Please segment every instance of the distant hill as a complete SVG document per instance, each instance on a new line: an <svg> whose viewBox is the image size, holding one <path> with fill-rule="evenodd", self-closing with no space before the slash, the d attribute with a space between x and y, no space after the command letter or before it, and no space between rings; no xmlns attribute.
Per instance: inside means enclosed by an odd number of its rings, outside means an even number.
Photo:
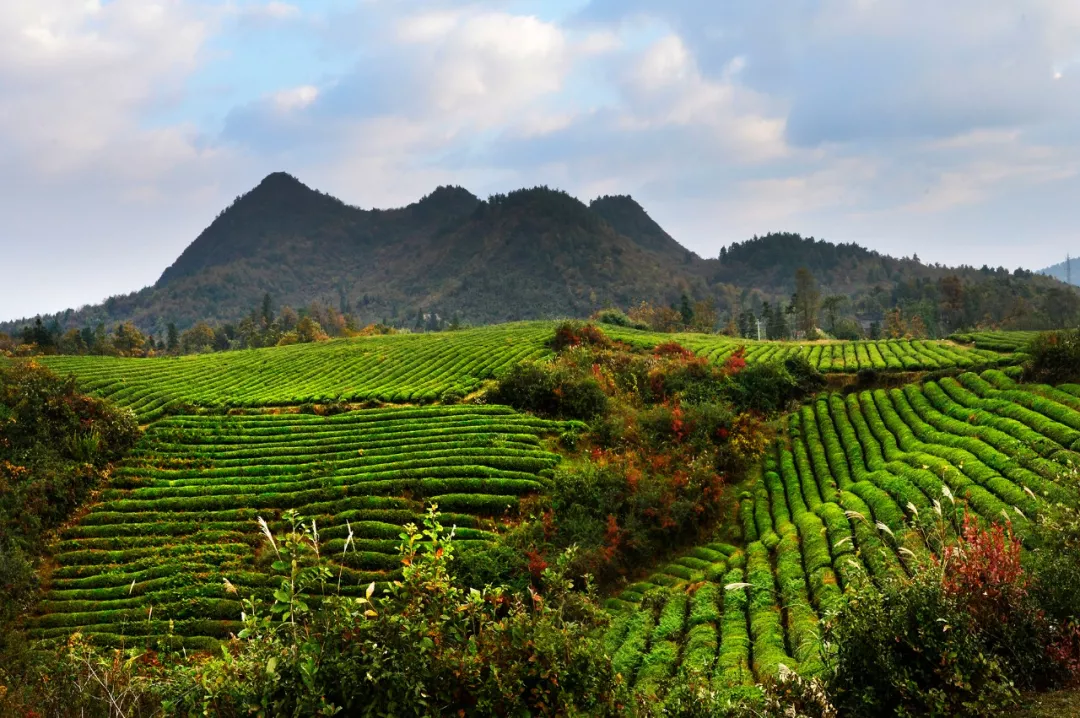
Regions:
<svg viewBox="0 0 1080 718"><path fill-rule="evenodd" d="M1071 283L1075 286L1080 286L1080 258L1076 257L1071 257L1068 262L1064 262L1042 269L1037 273L1053 277L1063 282L1068 281L1069 271L1071 268Z"/></svg>
<svg viewBox="0 0 1080 718"><path fill-rule="evenodd" d="M318 300L353 315L360 324L379 321L408 326L420 311L480 324L512 320L586 315L605 306L627 307L640 301L673 304L685 293L693 300L713 299L722 318L746 309L759 312L763 302L787 301L794 290L794 273L801 265L812 269L825 294L844 294L852 300L845 311L868 323L895 305L915 306L931 320L929 307L942 302L940 282L955 274L964 288L960 307L951 309L947 329L987 322L1028 329L1047 319L1041 314L1046 292L1060 283L1028 272L931 266L914 259L895 259L852 244L835 244L790 233L774 233L731 245L717 258L701 258L678 243L630 196L604 196L587 205L564 192L542 186L480 199L461 187L441 187L414 203L397 209L362 209L310 188L288 173L273 173L221 212L151 287L95 305L42 318L64 329L130 320L160 337L169 321L182 330L200 320L234 323L260 304L265 294L271 294L275 306L301 307ZM0 324L0 331L14 333L27 323L26 319Z"/></svg>

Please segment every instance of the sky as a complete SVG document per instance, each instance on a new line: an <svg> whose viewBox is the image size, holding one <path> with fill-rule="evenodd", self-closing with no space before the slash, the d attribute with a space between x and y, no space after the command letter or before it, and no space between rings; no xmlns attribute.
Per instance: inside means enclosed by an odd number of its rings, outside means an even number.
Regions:
<svg viewBox="0 0 1080 718"><path fill-rule="evenodd" d="M772 231L789 231L934 262L1039 269L1080 253L1080 3L1049 0L449 0L2 0L0 33L0 321L79 306L150 285L225 206L273 171L288 171L310 186L364 208L403 206L445 184L462 185L479 196L535 185L558 186L585 201L602 194L631 194L678 241L703 256L716 256L722 246Z"/></svg>

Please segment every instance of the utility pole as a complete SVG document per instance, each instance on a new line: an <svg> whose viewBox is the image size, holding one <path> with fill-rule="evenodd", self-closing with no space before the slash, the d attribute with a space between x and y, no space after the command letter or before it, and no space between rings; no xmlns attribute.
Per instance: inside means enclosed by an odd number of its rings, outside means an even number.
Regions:
<svg viewBox="0 0 1080 718"><path fill-rule="evenodd" d="M762 341L762 333L763 335L762 326L763 324L761 319L756 319L757 337L758 341Z"/></svg>

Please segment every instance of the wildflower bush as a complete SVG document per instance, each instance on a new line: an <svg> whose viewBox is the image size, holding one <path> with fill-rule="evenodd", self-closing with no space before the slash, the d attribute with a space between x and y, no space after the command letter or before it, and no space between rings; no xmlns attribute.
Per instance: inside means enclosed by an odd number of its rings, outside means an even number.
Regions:
<svg viewBox="0 0 1080 718"><path fill-rule="evenodd" d="M724 486L763 454L770 434L764 414L777 411L788 402L795 379L786 368L747 367L743 351L737 351L717 365L674 341L663 342L649 349L611 342L596 325L573 322L561 325L555 335L559 352L552 360L523 362L504 374L488 399L552 417L585 419L590 423L564 435L563 445L573 458L559 467L545 504L537 507L538 520L510 539L523 555L530 551L544 560L572 545L579 547L576 569L607 582L709 532L715 526L725 507ZM778 375L786 388L765 388ZM753 395L751 408L739 398Z"/></svg>
<svg viewBox="0 0 1080 718"><path fill-rule="evenodd" d="M922 529L927 545L935 549L910 578L892 580L880 590L866 590L851 599L827 627L827 640L837 649L829 687L843 716L975 716L994 715L1015 705L1022 690L1043 690L1063 685L1076 677L1077 658L1074 623L1059 620L1045 609L1042 592L1053 589L1054 576L1035 565L1025 569L1022 546L1009 523L983 524L967 513L948 514L935 503L936 517ZM1074 616L1078 594L1072 584L1069 601ZM1073 546L1068 560L1075 564L1080 555Z"/></svg>

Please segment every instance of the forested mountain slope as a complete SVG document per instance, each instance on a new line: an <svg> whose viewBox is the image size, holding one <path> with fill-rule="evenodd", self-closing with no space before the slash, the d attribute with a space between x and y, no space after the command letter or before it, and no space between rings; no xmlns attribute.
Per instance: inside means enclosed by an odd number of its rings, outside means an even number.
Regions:
<svg viewBox="0 0 1080 718"><path fill-rule="evenodd" d="M151 287L94 305L41 318L57 331L129 321L159 337L170 322L182 330L199 321L237 322L270 294L275 306L303 307L316 300L353 316L359 326L376 321L413 328L415 318L434 313L476 324L525 319L586 315L599 308L648 302L668 305L687 295L691 301L713 300L719 325L745 311L761 314L764 303L788 302L795 288L794 271L805 266L813 272L823 294L846 297L841 312L865 325L897 307L921 316L933 335L983 324L1020 329L1062 326L1080 312L1080 299L1055 279L1020 270L925 265L916 258L895 259L853 244L835 244L790 233L774 233L725 246L718 258L702 258L682 246L628 196L604 196L587 205L564 192L541 187L494 195L484 202L461 187L441 187L415 203L396 209L361 209L310 188L286 173L273 173L220 213ZM0 331L16 335L30 320L0 322Z"/></svg>

